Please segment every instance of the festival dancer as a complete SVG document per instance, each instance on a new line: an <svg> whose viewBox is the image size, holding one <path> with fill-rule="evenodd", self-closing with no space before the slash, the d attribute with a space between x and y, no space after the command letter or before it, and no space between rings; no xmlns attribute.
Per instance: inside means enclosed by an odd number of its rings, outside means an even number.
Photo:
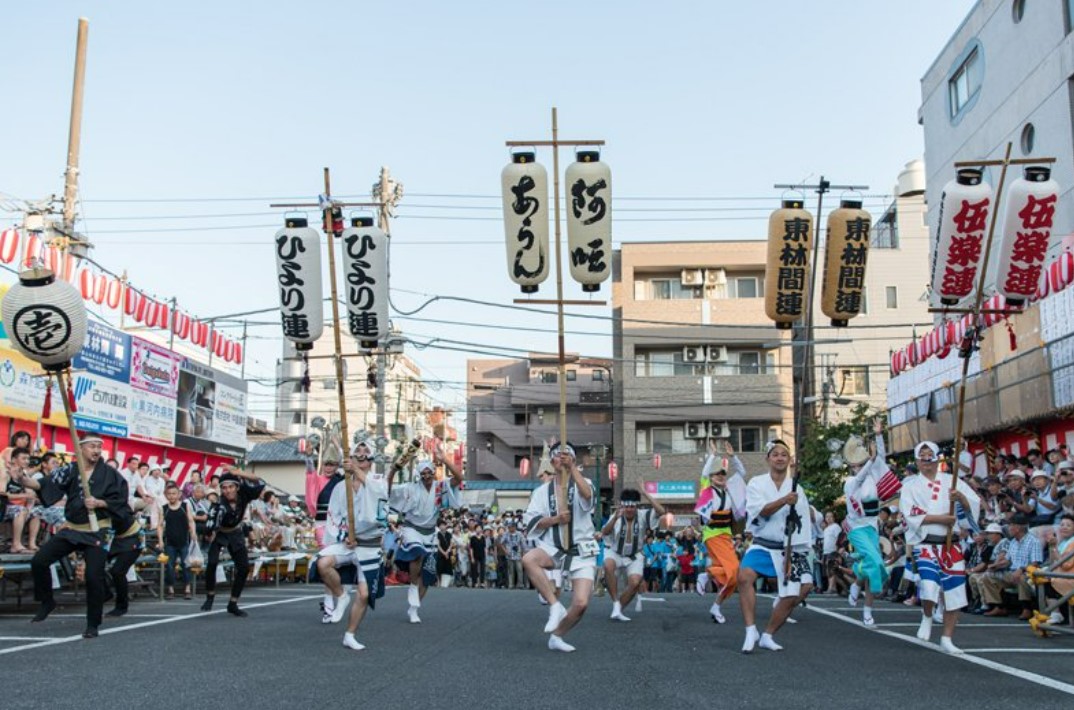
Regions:
<svg viewBox="0 0 1074 710"><path fill-rule="evenodd" d="M305 501L310 515L314 521L314 533L317 545L325 545L324 537L328 507L333 490L344 478L342 473L339 469L339 462L333 449L325 453L321 471L317 472L313 457L306 457Z"/></svg>
<svg viewBox="0 0 1074 710"><path fill-rule="evenodd" d="M813 540L810 504L803 490L794 490L793 480L795 467L789 447L783 440L773 440L766 445L766 458L770 472L750 479L747 488L746 510L753 541L741 562L738 578L738 588L746 631L742 653L751 653L756 646L775 651L783 650L774 640L774 635L784 623L799 600L801 593L812 587L813 580L808 561L808 550ZM779 601L775 606L764 634L759 634L755 625L756 595L755 584L758 577L777 578ZM791 559L786 561L785 538L790 533Z"/></svg>
<svg viewBox="0 0 1074 710"><path fill-rule="evenodd" d="M665 508L645 494L641 494L634 488L625 488L621 491L619 506L601 530L605 545L604 563L605 583L613 603L611 619L626 622L632 621L622 611L639 591L643 578L645 560L642 550L646 533L659 527L660 517L664 515ZM618 589L617 572L620 568L626 570L627 585L621 596L617 595ZM650 507L642 510L638 508L643 496Z"/></svg>
<svg viewBox="0 0 1074 710"><path fill-rule="evenodd" d="M706 576L712 580L716 588L716 599L708 612L715 623L723 624L726 620L721 611L721 605L734 591L738 583L739 559L734 547L732 525L734 520L744 518L746 513L746 498L745 467L736 455L730 442L725 441L724 446L733 474L729 480L726 468L718 465L716 442L710 442L710 451L702 471L702 478L707 480L708 486L702 490L694 510L703 521L702 540L708 553L709 565L706 573L700 574L697 584L697 592L703 595L707 582Z"/></svg>
<svg viewBox="0 0 1074 710"><path fill-rule="evenodd" d="M526 536L536 545L523 556L523 565L531 582L550 606L549 618L543 631L550 634L548 646L551 651L571 652L576 649L564 641L563 636L579 622L587 607L594 586L599 545L595 539L592 512L594 505L594 491L576 463L575 451L570 443L557 443L549 452L555 471L555 478L534 490L524 517ZM554 586L544 572L561 566L572 579L572 600L569 612L556 598Z"/></svg>
<svg viewBox="0 0 1074 710"><path fill-rule="evenodd" d="M919 577L918 588L923 614L917 635L923 641L930 641L934 609L943 600L943 631L940 641L941 649L950 654L963 654L953 643L953 636L961 609L967 605L965 562L957 534L953 536L951 547L946 546L947 535L959 520L959 507L972 520L979 519L980 499L969 485L960 479L955 490L951 490L951 474L939 472L939 446L931 441L922 441L914 449L919 475L904 481L900 499L900 510L907 526L906 543L913 546L913 553ZM955 514L949 514L952 499L956 503Z"/></svg>
<svg viewBox="0 0 1074 710"><path fill-rule="evenodd" d="M341 621L348 604L348 598L339 569L345 566L353 566L356 591L343 641L345 647L355 650L362 650L366 647L355 639L355 635L367 608L375 608L375 600L384 594L382 542L387 524L388 483L385 476L372 474L373 453L367 442L361 441L353 445L350 458L344 462L344 469L352 478L355 541L349 540L346 485L336 485L329 504L326 540L333 541L318 553L316 567L325 585L333 596L332 612L326 614L330 623Z"/></svg>
<svg viewBox="0 0 1074 710"><path fill-rule="evenodd" d="M410 583L408 590L408 617L411 624L421 623L418 612L428 588L421 573L426 559L436 552L436 525L440 509L447 507L456 507L456 493L463 483L463 472L444 456L442 447L438 444L433 452L434 460L425 459L416 463L416 473L420 476L420 480L393 487L390 478L388 483L390 503L390 508L401 516L399 547L396 553L396 561L408 564ZM436 464L444 464L451 478L436 480Z"/></svg>
<svg viewBox="0 0 1074 710"><path fill-rule="evenodd" d="M867 452L857 437L852 437L844 448L844 457L853 473L844 484L847 516L848 539L859 559L851 566L856 579L850 588L848 601L851 606L855 606L860 595L864 591L863 624L868 627L876 626L872 613L874 596L882 590L888 575L881 550L877 521L881 503L877 484L888 472L881 420L876 418L873 425L875 441Z"/></svg>
<svg viewBox="0 0 1074 710"><path fill-rule="evenodd" d="M77 463L72 461L39 480L23 475L21 484L38 492L44 505L51 506L66 496L65 513L66 525L50 538L32 558L31 565L36 599L40 604L32 622L44 621L56 606L53 595L50 565L74 551L81 552L85 561L86 609L87 625L82 638L96 638L101 621L106 590L105 579L109 537L113 518L129 522L134 517L127 501L127 488L121 474L102 460L102 438L95 436L86 436L80 440L80 456L91 471L89 478L89 497L85 496ZM98 531L93 533L90 524L91 513L97 519Z"/></svg>
<svg viewBox="0 0 1074 710"><path fill-rule="evenodd" d="M230 597L226 612L239 617L247 617L248 613L238 607L238 602L244 587L249 570L249 561L243 525L244 516L249 503L258 498L265 487L264 481L234 466L228 466L219 480L221 499L211 510L207 527L211 537L207 557L205 585L206 589L206 599L201 608L202 611L211 611L214 602L217 570L221 549L226 547L234 564Z"/></svg>

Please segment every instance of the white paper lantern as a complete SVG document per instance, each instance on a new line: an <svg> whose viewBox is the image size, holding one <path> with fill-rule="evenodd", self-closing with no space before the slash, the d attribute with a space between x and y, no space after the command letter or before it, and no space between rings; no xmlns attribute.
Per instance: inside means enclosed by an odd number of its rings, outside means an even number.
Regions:
<svg viewBox="0 0 1074 710"><path fill-rule="evenodd" d="M389 331L389 308L388 239L385 233L373 224L372 218L354 218L353 227L342 232L345 293L349 330L363 348L375 348L378 341L386 337Z"/></svg>
<svg viewBox="0 0 1074 710"><path fill-rule="evenodd" d="M983 254L984 240L993 199L993 188L982 181L982 170L975 168L960 168L956 178L945 185L941 199L938 234L932 258L932 290L943 305L955 305L973 292Z"/></svg>
<svg viewBox="0 0 1074 710"><path fill-rule="evenodd" d="M1045 260L1050 245L1059 189L1058 183L1052 179L1050 167L1025 167L1024 176L1014 180L1005 192L1003 232L998 251L997 291L1005 297L1008 305L1020 306L1027 300L1034 298L1045 271Z"/></svg>
<svg viewBox="0 0 1074 710"><path fill-rule="evenodd" d="M599 151L584 151L577 152L577 160L568 167L565 174L565 193L571 277L583 285L583 291L590 292L599 290L600 284L610 276L611 238L611 175L609 167L600 161Z"/></svg>
<svg viewBox="0 0 1074 710"><path fill-rule="evenodd" d="M548 181L546 169L535 161L534 152L517 152L512 155L512 162L504 168L501 175L508 274L513 281L520 285L522 293L534 293L549 274L549 240Z"/></svg>
<svg viewBox="0 0 1074 710"><path fill-rule="evenodd" d="M320 241L318 233L309 226L305 218L287 218L285 227L275 234L275 244L278 284L281 308L281 321L284 337L295 344L296 350L308 351L322 334L324 322L323 316Z"/></svg>
<svg viewBox="0 0 1074 710"><path fill-rule="evenodd" d="M3 298L2 313L3 322L11 342L20 353L51 371L65 370L82 347L86 336L87 320L85 305L78 290L71 284L57 278L50 269L35 268L19 273L19 283L11 287Z"/></svg>

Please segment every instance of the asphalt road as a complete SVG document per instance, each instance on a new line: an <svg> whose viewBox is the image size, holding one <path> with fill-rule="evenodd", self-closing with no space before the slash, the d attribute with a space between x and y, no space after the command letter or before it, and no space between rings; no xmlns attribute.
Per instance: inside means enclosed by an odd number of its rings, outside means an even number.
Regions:
<svg viewBox="0 0 1074 710"><path fill-rule="evenodd" d="M578 650L573 655L549 652L542 629L547 613L531 591L432 589L424 602L421 625L407 624L405 591L393 587L368 616L357 637L369 648L357 653L341 646L343 626L320 624L318 589L289 584L249 587L243 601L251 616L237 620L221 610L201 614L198 601L135 601L128 617L106 623L98 640L82 641L83 607L68 595L60 598L62 605L44 624L28 624L31 608L16 609L10 598L0 609L0 665L4 670L4 696L22 708L78 708L105 703L111 708L329 707L341 704L391 708L418 702L427 707L508 708L586 707L599 708L734 706L748 708L905 708L916 694L928 706L956 705L971 708L1069 708L1074 700L1074 635L1039 640L1021 623L967 616L955 640L971 653L965 658L950 657L913 639L919 611L898 604L877 607L878 631L864 629L844 600L820 596L795 614L799 622L776 635L786 650L741 655L742 629L736 598L726 608L728 624L714 625L706 615L709 601L693 594L667 595L663 602L647 601L631 623L611 622L608 598L595 598L585 619L567 638ZM762 624L770 601L760 599Z"/></svg>

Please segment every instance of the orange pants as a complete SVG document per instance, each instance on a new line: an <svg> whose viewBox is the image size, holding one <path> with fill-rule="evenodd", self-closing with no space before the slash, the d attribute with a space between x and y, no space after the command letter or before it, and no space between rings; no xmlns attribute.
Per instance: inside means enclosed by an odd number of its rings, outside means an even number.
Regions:
<svg viewBox="0 0 1074 710"><path fill-rule="evenodd" d="M732 537L728 535L714 535L704 542L710 559L710 565L707 569L710 576L717 584L719 592L718 601L722 601L730 596L735 590L737 586L737 576L739 569L739 558L735 551Z"/></svg>

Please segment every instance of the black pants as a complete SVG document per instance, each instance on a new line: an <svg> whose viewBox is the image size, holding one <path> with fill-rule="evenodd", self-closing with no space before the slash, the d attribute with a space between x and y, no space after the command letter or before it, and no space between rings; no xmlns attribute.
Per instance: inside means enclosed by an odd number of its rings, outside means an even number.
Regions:
<svg viewBox="0 0 1074 710"><path fill-rule="evenodd" d="M32 559L31 566L34 588L34 598L39 602L53 602L52 578L50 571L50 565L76 551L82 552L85 564L85 581L87 604L86 614L88 627L99 627L102 622L102 613L105 595L105 569L108 553L103 544L103 536L68 530L63 530L48 539Z"/></svg>
<svg viewBox="0 0 1074 710"><path fill-rule="evenodd" d="M107 559L112 562L109 574L115 593L115 605L117 609L127 610L129 606L129 585L127 579L127 572L137 560L141 551L141 544L138 536L134 535L126 538L115 538L108 553Z"/></svg>
<svg viewBox="0 0 1074 710"><path fill-rule="evenodd" d="M231 588L231 597L236 599L240 597L244 587L249 570L249 562L245 537L241 529L228 533L217 532L209 548L207 559L205 585L207 593L211 595L215 592L216 580L216 572L219 561L221 549L226 547L234 564L233 576Z"/></svg>
<svg viewBox="0 0 1074 710"><path fill-rule="evenodd" d="M485 582L485 562L484 558L480 558L474 560L471 564L469 572L471 581L471 586L477 586Z"/></svg>

